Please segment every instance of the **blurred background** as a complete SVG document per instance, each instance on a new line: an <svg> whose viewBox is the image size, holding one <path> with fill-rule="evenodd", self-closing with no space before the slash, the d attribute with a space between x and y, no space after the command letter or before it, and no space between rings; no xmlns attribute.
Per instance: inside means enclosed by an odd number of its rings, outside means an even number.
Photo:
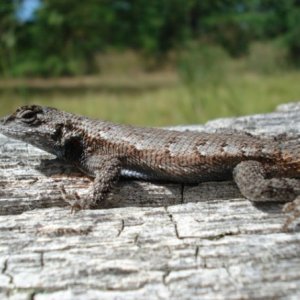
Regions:
<svg viewBox="0 0 300 300"><path fill-rule="evenodd" d="M14 110L17 106L32 103L57 107L64 110L119 122L153 126L194 123L202 123L212 118L272 111L278 103L300 100L300 0L112 0L0 0L0 114L4 115Z"/></svg>

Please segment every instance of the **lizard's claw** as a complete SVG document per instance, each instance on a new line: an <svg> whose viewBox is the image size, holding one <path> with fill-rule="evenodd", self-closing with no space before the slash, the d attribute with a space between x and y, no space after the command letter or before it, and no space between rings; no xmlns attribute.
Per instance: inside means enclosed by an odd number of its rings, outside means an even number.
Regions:
<svg viewBox="0 0 300 300"><path fill-rule="evenodd" d="M288 203L283 206L283 212L288 212L299 211L300 213L300 196L298 197L293 201Z"/></svg>
<svg viewBox="0 0 300 300"><path fill-rule="evenodd" d="M71 214L75 213L84 208L82 204L83 200L80 197L77 192L67 193L63 185L60 185L59 190L61 191L63 200L71 205Z"/></svg>
<svg viewBox="0 0 300 300"><path fill-rule="evenodd" d="M71 205L71 214L75 214L79 211L83 209L78 203L73 204L75 205Z"/></svg>

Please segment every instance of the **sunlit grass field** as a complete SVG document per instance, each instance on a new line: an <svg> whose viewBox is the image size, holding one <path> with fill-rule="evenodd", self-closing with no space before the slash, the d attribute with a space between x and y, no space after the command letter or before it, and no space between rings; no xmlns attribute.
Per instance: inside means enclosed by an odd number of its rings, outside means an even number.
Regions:
<svg viewBox="0 0 300 300"><path fill-rule="evenodd" d="M182 79L175 70L152 73L135 73L116 75L110 74L78 79L59 79L51 80L15 82L11 80L0 81L0 116L5 115L13 111L16 107L26 104L37 104L50 106L76 113L117 122L151 126L162 126L180 124L199 124L215 118L267 112L274 110L278 104L300 100L300 71L283 71L271 73L255 72L231 66L223 71L216 81L209 77L204 80L195 80L190 84Z"/></svg>

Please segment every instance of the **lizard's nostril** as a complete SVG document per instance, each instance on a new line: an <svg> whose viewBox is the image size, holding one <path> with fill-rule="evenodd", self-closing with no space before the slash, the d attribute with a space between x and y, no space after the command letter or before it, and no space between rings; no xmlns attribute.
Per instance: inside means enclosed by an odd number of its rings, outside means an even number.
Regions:
<svg viewBox="0 0 300 300"><path fill-rule="evenodd" d="M5 125L10 121L14 119L14 117L15 116L11 115L6 117L0 118L0 125Z"/></svg>
<svg viewBox="0 0 300 300"><path fill-rule="evenodd" d="M2 117L4 118L0 118L0 125L5 125L7 121L8 118L6 117Z"/></svg>

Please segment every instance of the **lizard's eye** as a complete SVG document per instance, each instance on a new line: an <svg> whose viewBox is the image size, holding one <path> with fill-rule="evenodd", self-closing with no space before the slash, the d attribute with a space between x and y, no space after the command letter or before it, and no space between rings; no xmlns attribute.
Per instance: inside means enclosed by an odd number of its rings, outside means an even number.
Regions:
<svg viewBox="0 0 300 300"><path fill-rule="evenodd" d="M21 111L18 115L18 118L23 122L27 124L31 124L36 125L38 124L37 112L32 110L23 110L25 111Z"/></svg>
<svg viewBox="0 0 300 300"><path fill-rule="evenodd" d="M32 123L36 118L36 113L32 111L28 110L24 111L19 115L19 116L22 121L26 123Z"/></svg>

